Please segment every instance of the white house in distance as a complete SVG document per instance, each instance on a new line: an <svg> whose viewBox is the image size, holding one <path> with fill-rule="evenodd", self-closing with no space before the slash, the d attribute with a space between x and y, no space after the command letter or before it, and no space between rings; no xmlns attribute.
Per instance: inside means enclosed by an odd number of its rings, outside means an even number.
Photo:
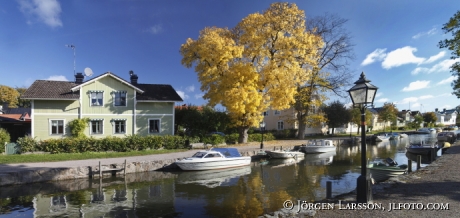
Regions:
<svg viewBox="0 0 460 218"><path fill-rule="evenodd" d="M437 107L435 110L435 112L437 119L436 124L450 125L454 125L456 124L457 112L455 109L452 109L446 110L444 107L443 111L439 111Z"/></svg>

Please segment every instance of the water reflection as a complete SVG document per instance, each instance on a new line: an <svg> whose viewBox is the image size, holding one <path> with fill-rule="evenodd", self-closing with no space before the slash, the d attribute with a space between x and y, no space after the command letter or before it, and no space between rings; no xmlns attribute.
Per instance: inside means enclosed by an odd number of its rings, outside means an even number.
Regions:
<svg viewBox="0 0 460 218"><path fill-rule="evenodd" d="M339 146L337 151L319 154L308 154L302 159L270 160L266 163L262 162L252 162L251 166L222 170L191 172L154 172L134 174L129 174L124 178L109 178L90 180L74 180L46 183L38 183L21 186L0 187L0 217L18 216L29 217L59 217L63 216L74 217L241 217L255 217L278 210L282 207L283 202L288 199L295 201L300 200L312 201L324 199L326 195L326 182L331 180L333 196L354 190L356 186L356 180L360 173L359 169L361 156L360 145L354 146ZM407 159L412 159L411 155L406 153L405 147L413 140L431 141L430 136L417 136L367 145L367 155L369 159L390 157L402 164L407 163Z"/></svg>

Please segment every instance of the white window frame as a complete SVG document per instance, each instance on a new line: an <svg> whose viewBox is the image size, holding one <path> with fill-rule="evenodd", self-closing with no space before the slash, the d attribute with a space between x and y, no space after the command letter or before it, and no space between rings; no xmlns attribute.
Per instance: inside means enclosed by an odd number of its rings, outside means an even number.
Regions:
<svg viewBox="0 0 460 218"><path fill-rule="evenodd" d="M114 119L111 121L113 128L113 134L126 134L127 127L126 123L126 119ZM123 122L124 128L124 132L121 132L117 133L116 130L117 125L116 123L119 122Z"/></svg>
<svg viewBox="0 0 460 218"><path fill-rule="evenodd" d="M89 91L89 95L90 101L89 100L90 107L103 107L104 105L104 91ZM101 103L99 106L98 99L98 94L101 94ZM98 104L93 104L93 94L97 95L95 96L96 102Z"/></svg>
<svg viewBox="0 0 460 218"><path fill-rule="evenodd" d="M104 119L91 119L90 122L90 126L89 131L90 129L90 135L103 135L104 133ZM99 133L93 133L93 122L100 122L101 124L101 132Z"/></svg>
<svg viewBox="0 0 460 218"><path fill-rule="evenodd" d="M161 133L161 119L159 118L149 118L148 121L148 133L151 134L157 134ZM151 132L150 129L150 121L153 120L157 120L158 122L158 132Z"/></svg>
<svg viewBox="0 0 460 218"><path fill-rule="evenodd" d="M277 130L284 130L284 121L280 120L277 122ZM282 128L280 128L280 123L281 125Z"/></svg>
<svg viewBox="0 0 460 218"><path fill-rule="evenodd" d="M280 115L281 113L281 111L277 110L275 110L274 113L274 115Z"/></svg>
<svg viewBox="0 0 460 218"><path fill-rule="evenodd" d="M127 107L128 103L128 98L127 100L128 94L127 96L127 91L116 91L114 92L113 93L113 106L118 107ZM124 100L125 104L123 105L116 105L117 94L118 95L122 95L122 94L126 95L124 96ZM121 99L121 96L120 97ZM121 100L120 101L121 103Z"/></svg>
<svg viewBox="0 0 460 218"><path fill-rule="evenodd" d="M269 115L268 111L264 111L263 114L264 117Z"/></svg>
<svg viewBox="0 0 460 218"><path fill-rule="evenodd" d="M65 135L65 119L49 119L49 135ZM62 121L63 129L62 127L63 131L62 133L58 133L54 134L52 132L52 127L53 121Z"/></svg>

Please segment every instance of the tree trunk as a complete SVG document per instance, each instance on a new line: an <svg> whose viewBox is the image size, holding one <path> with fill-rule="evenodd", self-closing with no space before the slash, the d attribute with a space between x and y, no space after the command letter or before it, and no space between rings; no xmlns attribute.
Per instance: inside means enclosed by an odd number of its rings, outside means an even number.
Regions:
<svg viewBox="0 0 460 218"><path fill-rule="evenodd" d="M238 127L238 135L239 133L238 143L247 143L248 137L247 131L249 130L249 127Z"/></svg>
<svg viewBox="0 0 460 218"><path fill-rule="evenodd" d="M361 127L359 123L357 133L359 135Z"/></svg>
<svg viewBox="0 0 460 218"><path fill-rule="evenodd" d="M305 134L306 124L302 122L299 122L298 135L298 139L304 140L303 139L305 138Z"/></svg>

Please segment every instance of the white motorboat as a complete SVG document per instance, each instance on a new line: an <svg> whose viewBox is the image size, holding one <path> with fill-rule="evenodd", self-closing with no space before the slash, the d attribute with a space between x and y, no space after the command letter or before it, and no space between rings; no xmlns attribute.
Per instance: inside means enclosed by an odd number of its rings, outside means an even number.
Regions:
<svg viewBox="0 0 460 218"><path fill-rule="evenodd" d="M306 145L304 145L300 147L301 151L305 152L306 153L322 153L331 151L335 151L336 149L335 145L333 144L332 140L322 139L320 140L309 140Z"/></svg>
<svg viewBox="0 0 460 218"><path fill-rule="evenodd" d="M251 156L242 157L236 148L211 148L213 149L199 151L191 157L180 160L175 162L176 165L183 170L209 170L236 167L250 165L251 161Z"/></svg>
<svg viewBox="0 0 460 218"><path fill-rule="evenodd" d="M286 159L289 158L303 158L305 155L305 153L295 150L277 150L271 151L265 150L266 154L270 156L272 158Z"/></svg>

